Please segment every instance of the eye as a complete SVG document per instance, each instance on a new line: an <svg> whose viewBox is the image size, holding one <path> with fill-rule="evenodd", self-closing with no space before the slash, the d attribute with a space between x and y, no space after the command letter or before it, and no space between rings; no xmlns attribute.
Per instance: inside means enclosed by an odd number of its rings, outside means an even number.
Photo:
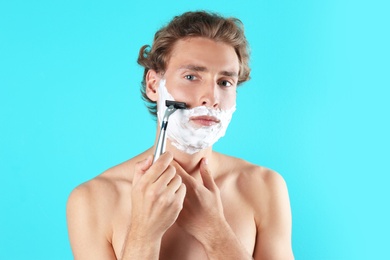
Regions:
<svg viewBox="0 0 390 260"><path fill-rule="evenodd" d="M229 81L225 80L221 80L218 84L223 87L229 87L234 86L232 85L234 84Z"/></svg>
<svg viewBox="0 0 390 260"><path fill-rule="evenodd" d="M183 77L186 79L192 81L196 79L196 76L192 75L187 75Z"/></svg>

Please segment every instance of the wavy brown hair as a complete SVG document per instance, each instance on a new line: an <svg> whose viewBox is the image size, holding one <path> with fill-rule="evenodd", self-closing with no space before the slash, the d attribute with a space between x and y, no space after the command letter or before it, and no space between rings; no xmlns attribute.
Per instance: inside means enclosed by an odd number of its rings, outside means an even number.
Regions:
<svg viewBox="0 0 390 260"><path fill-rule="evenodd" d="M156 102L149 99L146 94L146 83L145 78L149 70L152 69L159 73L164 73L174 45L177 40L192 37L203 37L228 44L234 48L239 60L239 70L238 85L250 79L249 56L249 47L244 32L244 27L242 23L239 19L233 17L225 18L215 13L211 13L204 11L199 11L195 12L187 12L179 16L175 16L171 22L156 32L152 46L148 45L141 46L137 62L144 67L144 73L141 88L141 92L142 96L145 101L149 111L154 116L156 116L157 108Z"/></svg>

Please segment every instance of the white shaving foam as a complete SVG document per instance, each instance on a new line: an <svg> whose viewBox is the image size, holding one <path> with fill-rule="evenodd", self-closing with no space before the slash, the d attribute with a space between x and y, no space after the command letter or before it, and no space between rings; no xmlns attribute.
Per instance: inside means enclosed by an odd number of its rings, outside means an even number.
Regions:
<svg viewBox="0 0 390 260"><path fill-rule="evenodd" d="M224 136L233 114L236 109L236 105L234 103L233 107L227 110L218 109L214 109L203 106L196 107L191 109L178 109L170 116L166 134L171 143L178 149L189 154L193 154L211 146ZM168 91L165 85L165 79L161 79L159 86L158 117L161 126L165 111L168 108L164 105L166 100L170 100L175 101L171 94ZM211 116L218 119L219 123L208 126L201 126L191 123L190 118L195 116Z"/></svg>

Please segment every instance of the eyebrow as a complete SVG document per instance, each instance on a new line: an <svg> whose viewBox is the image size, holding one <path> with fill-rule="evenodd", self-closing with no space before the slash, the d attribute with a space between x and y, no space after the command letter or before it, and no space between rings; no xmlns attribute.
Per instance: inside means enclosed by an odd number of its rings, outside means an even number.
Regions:
<svg viewBox="0 0 390 260"><path fill-rule="evenodd" d="M185 69L194 71L199 72L206 72L209 70L206 67L202 66L193 65L189 64L190 65L185 65L180 67L179 69L181 70L185 70ZM232 77L237 77L238 79L238 73L233 71L220 71L222 72L218 72L222 75Z"/></svg>

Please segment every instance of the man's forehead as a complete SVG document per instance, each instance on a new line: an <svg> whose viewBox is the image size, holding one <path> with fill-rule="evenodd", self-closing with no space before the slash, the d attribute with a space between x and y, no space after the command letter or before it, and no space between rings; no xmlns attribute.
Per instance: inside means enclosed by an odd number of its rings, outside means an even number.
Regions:
<svg viewBox="0 0 390 260"><path fill-rule="evenodd" d="M233 76L238 75L239 67L239 60L237 54L232 46L226 43L202 37L191 37L177 40L174 44L167 61L167 69L170 67L175 70L189 70L199 72L206 72L211 71L226 75Z"/></svg>

